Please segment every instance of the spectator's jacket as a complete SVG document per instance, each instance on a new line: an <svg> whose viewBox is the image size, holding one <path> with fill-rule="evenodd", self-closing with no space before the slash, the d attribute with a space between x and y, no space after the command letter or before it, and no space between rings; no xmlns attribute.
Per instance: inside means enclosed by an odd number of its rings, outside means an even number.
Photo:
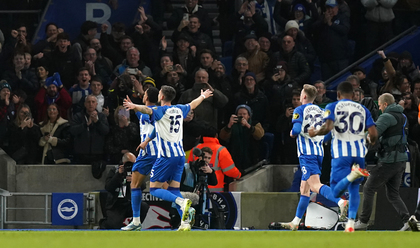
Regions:
<svg viewBox="0 0 420 248"><path fill-rule="evenodd" d="M211 37L212 37L212 21L206 9L205 9L200 5L196 5L196 6L190 13L187 8L188 7L184 6L180 8L176 8L174 9L172 14L168 20L167 19L167 23L168 29L172 29L172 30L177 28L182 20L185 13L189 15L193 14L195 15L199 18L201 25L199 30L207 34Z"/></svg>
<svg viewBox="0 0 420 248"><path fill-rule="evenodd" d="M108 122L106 116L102 113L98 113L99 120L95 123L93 122L89 125L87 125L88 117L85 109L83 111L74 115L71 123L70 132L74 140L73 149L75 154L91 155L98 155L103 154L104 150L105 138L109 131L109 127Z"/></svg>
<svg viewBox="0 0 420 248"><path fill-rule="evenodd" d="M181 34L185 35L189 38L190 42L190 46L194 46L198 49L196 50L196 54L200 54L200 51L204 49L208 49L216 53L215 50L212 39L206 34L200 31L193 33L188 30L188 27L186 27L180 32L176 29L173 33L171 38L175 45L176 43L178 38Z"/></svg>
<svg viewBox="0 0 420 248"><path fill-rule="evenodd" d="M20 89L22 90L29 95L33 96L37 90L38 90L39 86L38 80L35 73L32 69L25 69L21 70L21 77L23 78L19 79L14 70L9 70L4 72L2 79L4 79L9 83L12 88L13 91Z"/></svg>
<svg viewBox="0 0 420 248"><path fill-rule="evenodd" d="M248 91L244 85L241 91L236 93L234 96L234 105L237 106L242 104L246 104L251 108L252 112L252 117L253 121L261 123L266 131L268 127L269 108L269 104L268 99L264 93L255 86L255 90L253 94L248 93Z"/></svg>
<svg viewBox="0 0 420 248"><path fill-rule="evenodd" d="M47 156L47 152L51 149L52 155L56 164L65 163L70 163L68 156L68 150L71 149L71 136L69 131L70 125L68 121L60 117L56 122L57 123L51 124L48 120L48 123L40 128L42 135L39 141L39 146L43 147L42 155L42 164L44 164L45 158ZM49 133L51 137L50 140L46 141L43 136L47 133Z"/></svg>
<svg viewBox="0 0 420 248"><path fill-rule="evenodd" d="M224 183L225 185L224 179L225 175L232 178L237 179L241 178L241 172L236 168L233 160L228 150L223 146L221 146L217 138L203 137L203 143L196 146L198 148L209 147L213 152L211 161L209 162L214 166L212 167L216 174L218 184L214 186L209 185L210 191L215 192L220 192L224 191ZM187 162L195 161L197 158L191 152Z"/></svg>
<svg viewBox="0 0 420 248"><path fill-rule="evenodd" d="M8 154L15 160L17 164L36 164L40 162L41 155L40 150L38 143L41 133L38 125L34 124L32 128L26 127L23 129L15 124L15 121L9 124L8 134L9 132L9 141Z"/></svg>
<svg viewBox="0 0 420 248"><path fill-rule="evenodd" d="M375 22L389 22L393 20L395 16L394 15L392 8L397 2L397 0L380 0L382 1L374 0L361 0L361 2L367 10L365 16L367 20Z"/></svg>
<svg viewBox="0 0 420 248"><path fill-rule="evenodd" d="M143 61L139 61L139 66L135 67L139 70L140 70L145 77L152 77L153 75L153 74L150 68L146 66L144 62ZM132 68L134 67L130 67L127 63L125 59L121 64L117 66L114 73L119 76L119 75L123 74L126 69L128 68Z"/></svg>
<svg viewBox="0 0 420 248"><path fill-rule="evenodd" d="M15 114L15 107L12 100L11 99L8 106L6 105L4 100L0 99L0 147L3 147L10 136L10 132L9 134L8 129L9 124L13 121Z"/></svg>
<svg viewBox="0 0 420 248"><path fill-rule="evenodd" d="M35 97L35 104L37 112L36 119L37 123L43 120L47 113L47 109L48 107L51 103L55 103L57 104L59 108L60 116L64 119L68 119L68 111L71 107L72 105L72 101L71 97L65 88L60 88L58 92L58 96L54 99L49 97L47 94L45 87L41 87L36 96Z"/></svg>

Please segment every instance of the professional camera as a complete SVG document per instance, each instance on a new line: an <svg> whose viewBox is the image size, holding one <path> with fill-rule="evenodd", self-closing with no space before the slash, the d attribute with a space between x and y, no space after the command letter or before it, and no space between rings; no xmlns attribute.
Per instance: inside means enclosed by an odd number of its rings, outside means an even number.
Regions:
<svg viewBox="0 0 420 248"><path fill-rule="evenodd" d="M124 176L130 176L132 171L133 163L129 161L128 161L124 163Z"/></svg>
<svg viewBox="0 0 420 248"><path fill-rule="evenodd" d="M193 152L194 156L201 158L197 160L192 163L192 165L199 176L206 176L206 174L202 171L199 169L207 164L205 163L204 158L204 152L200 149L196 147L196 148L193 149Z"/></svg>

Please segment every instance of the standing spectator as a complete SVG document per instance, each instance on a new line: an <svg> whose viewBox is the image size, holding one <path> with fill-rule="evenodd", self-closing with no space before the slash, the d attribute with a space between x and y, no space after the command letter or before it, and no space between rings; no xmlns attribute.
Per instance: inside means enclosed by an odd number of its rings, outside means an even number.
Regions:
<svg viewBox="0 0 420 248"><path fill-rule="evenodd" d="M408 125L408 137L413 140L414 139L417 143L420 138L418 135L419 131L418 119L418 115L419 111L418 110L419 102L417 98L411 93L407 92L408 93L403 93L403 100L399 103L404 109L403 114L407 117Z"/></svg>
<svg viewBox="0 0 420 248"><path fill-rule="evenodd" d="M146 66L144 62L140 60L140 53L138 49L134 47L132 47L127 50L126 56L126 60L121 64L116 67L115 71L116 75L120 75L125 72L124 71L128 69L135 70L137 74L138 75L143 78L147 77L151 77L153 75L151 69L147 66Z"/></svg>
<svg viewBox="0 0 420 248"><path fill-rule="evenodd" d="M49 73L49 69L45 65L41 65L36 68L36 74L39 80L38 79L39 87L41 88L45 86L45 82L47 78Z"/></svg>
<svg viewBox="0 0 420 248"><path fill-rule="evenodd" d="M56 45L57 40L57 36L58 34L63 32L63 29L59 28L56 24L51 22L46 25L45 31L47 38L39 41L34 45L32 50L33 54L44 53L53 51Z"/></svg>
<svg viewBox="0 0 420 248"><path fill-rule="evenodd" d="M257 83L261 82L265 77L265 71L270 60L268 56L265 52L260 52L260 47L258 41L258 39L256 35L250 34L252 35L247 35L245 38L245 42L246 52L238 56L241 57L245 57L248 61L248 65L249 71L253 72L256 76L256 79Z"/></svg>
<svg viewBox="0 0 420 248"><path fill-rule="evenodd" d="M245 175L246 169L256 164L259 160L259 156L260 146L259 142L264 135L264 130L260 123L252 119L252 111L250 107L246 105L239 105L234 113L231 117L229 122L220 132L220 139L227 143L227 147L232 157L236 167L238 168L242 175Z"/></svg>
<svg viewBox="0 0 420 248"><path fill-rule="evenodd" d="M173 63L176 64L180 64L182 67L187 73L187 76L191 74L195 68L195 58L197 53L196 47L190 45L190 39L187 35L181 34L180 34L177 39L175 45L172 56L173 58ZM164 43L166 44L166 39ZM162 41L164 40L163 38Z"/></svg>
<svg viewBox="0 0 420 248"><path fill-rule="evenodd" d="M111 79L112 69L107 61L104 57L98 57L95 49L88 47L84 54L84 66L88 69L90 76L95 76L100 77L103 84L107 85L107 86L111 84L112 80Z"/></svg>
<svg viewBox="0 0 420 248"><path fill-rule="evenodd" d="M393 38L393 28L392 21L395 17L392 9L397 2L397 0L361 0L361 2L367 10L365 16L367 20L366 39L366 53L370 52Z"/></svg>
<svg viewBox="0 0 420 248"><path fill-rule="evenodd" d="M412 59L412 55L407 51L403 51L400 55L398 63L398 69L402 74L406 76L409 81L412 82L415 80L420 78L420 73L418 68L414 63Z"/></svg>
<svg viewBox="0 0 420 248"><path fill-rule="evenodd" d="M371 97L375 100L377 100L378 96L378 92L377 91L378 85L374 82L366 77L365 69L359 66L355 66L351 71L352 74L358 77L360 84L361 89L363 89L365 96Z"/></svg>
<svg viewBox="0 0 420 248"><path fill-rule="evenodd" d="M405 170L407 158L408 159L405 146L407 143L407 135L405 131L406 121L406 117L402 114L403 109L400 105L396 104L393 96L387 92L379 97L378 103L380 109L383 113L376 122L376 126L381 147L377 154L379 160L377 166L372 169L368 178L363 188L363 209L358 221L354 224L354 229L366 229L369 221L372 210L374 197L375 192L382 186L386 185L386 193L388 200L394 207L404 224L400 231L405 231L409 229L408 222L410 216L406 206L399 194L399 189L401 182L402 176Z"/></svg>
<svg viewBox="0 0 420 248"><path fill-rule="evenodd" d="M204 69L199 69L195 74L195 82L192 88L185 91L181 96L179 100L179 104L187 103L196 98L200 96L202 89L209 89L213 92L213 96L205 99L203 101L194 111L196 120L202 120L207 122L211 124L212 126L217 128L218 120L218 110L223 108L228 102L228 98L222 93L218 90L212 88L208 82L209 79L208 74Z"/></svg>
<svg viewBox="0 0 420 248"><path fill-rule="evenodd" d="M13 123L9 127L8 131L11 138L9 140L8 154L15 160L17 164L36 164L40 162L40 154L39 150L38 142L41 136L41 133L38 125L34 124L34 121L32 117L30 108L27 104L22 104L17 111L16 117Z"/></svg>
<svg viewBox="0 0 420 248"><path fill-rule="evenodd" d="M103 160L104 150L105 138L109 131L109 126L106 117L103 113L98 113L96 109L97 107L97 100L95 96L90 95L86 97L84 110L74 115L71 123L70 132L74 140L73 147L75 163L80 164L89 164L101 162Z"/></svg>
<svg viewBox="0 0 420 248"><path fill-rule="evenodd" d="M70 163L69 154L68 150L71 150L71 136L69 131L70 125L68 120L64 119L60 116L58 104L53 103L48 106L46 118L40 124L40 128L42 136L39 140L39 146L42 147L42 160L41 164L55 164Z"/></svg>
<svg viewBox="0 0 420 248"><path fill-rule="evenodd" d="M419 100L420 100L420 79L418 79L413 82L412 83L413 87L412 88L414 96Z"/></svg>
<svg viewBox="0 0 420 248"><path fill-rule="evenodd" d="M13 120L14 119L15 111L14 103L10 97L11 90L11 86L5 80L1 80L0 83L0 148L4 148L7 144L8 138L8 127Z"/></svg>
<svg viewBox="0 0 420 248"><path fill-rule="evenodd" d="M83 59L83 55L89 46L90 44L90 40L94 39L97 33L97 29L98 23L94 22L88 20L83 23L80 28L80 33L78 37L73 41L73 45L72 47L74 50L76 54L78 59L81 60Z"/></svg>
<svg viewBox="0 0 420 248"><path fill-rule="evenodd" d="M109 163L113 164L117 164L120 160L122 155L128 152L135 153L138 145L141 142L139 138L139 130L138 125L130 121L130 113L123 106L119 106L114 113L114 118L116 126L111 127L111 131L106 138L105 151L109 157Z"/></svg>
<svg viewBox="0 0 420 248"><path fill-rule="evenodd" d="M71 95L72 101L72 108L73 114L74 114L81 110L77 108L77 104L79 103L81 99L92 93L90 86L91 74L90 76L89 71L86 67L82 67L79 71L78 78L77 76L78 83L73 86L74 87L70 88L69 93Z"/></svg>
<svg viewBox="0 0 420 248"><path fill-rule="evenodd" d="M72 105L72 101L71 97L65 88L64 88L58 73L54 73L52 77L47 78L45 81L45 86L41 87L35 97L35 101L36 111L37 115L35 120L39 122L45 119L46 114L48 106L53 103L56 103L59 109L59 113L63 119L68 119L68 113Z"/></svg>
<svg viewBox="0 0 420 248"><path fill-rule="evenodd" d="M173 70L168 72L167 72L165 76L166 76L165 81L164 79L163 85L167 85L171 86L175 89L176 93L176 95L174 99L173 100L173 104L179 103L178 102L181 96L185 91L185 87L186 81L183 77L181 78L177 71Z"/></svg>
<svg viewBox="0 0 420 248"><path fill-rule="evenodd" d="M315 82L314 85L317 89L317 95L314 101L314 104L320 105L322 104L326 104L334 101L332 100L326 96L326 87L324 82L320 80L319 80Z"/></svg>
<svg viewBox="0 0 420 248"><path fill-rule="evenodd" d="M278 29L276 23L274 19L274 4L271 3L274 1L266 0L256 0L255 3L256 12L264 18L264 19L267 23L268 27L268 31L274 34L276 34Z"/></svg>
<svg viewBox="0 0 420 248"><path fill-rule="evenodd" d="M271 45L271 40L272 36L270 32L269 34L268 32L259 37L258 41L261 51L265 52L269 58L270 57L271 57L273 53Z"/></svg>
<svg viewBox="0 0 420 248"><path fill-rule="evenodd" d="M313 30L317 30L319 32L318 37L317 50L321 65L322 80L326 80L347 67L349 60L348 52L349 48L347 35L350 29L349 17L339 12L338 4L336 0L326 0L326 11L322 17L318 21L313 24Z"/></svg>
<svg viewBox="0 0 420 248"><path fill-rule="evenodd" d="M248 72L249 72L248 68L249 68L248 64L248 60L244 57L237 57L235 61L234 68L233 68L231 77L232 79L232 90L233 92L237 92L242 88L243 80L244 75Z"/></svg>
<svg viewBox="0 0 420 248"><path fill-rule="evenodd" d="M287 35L282 38L282 43L280 51L273 54L272 58L270 59L270 63L267 67L266 73L267 77L271 77L278 62L283 61L287 62L290 78L301 86L309 80L311 74L311 70L306 60L305 56L296 49L295 44L296 44L294 40L291 36Z"/></svg>

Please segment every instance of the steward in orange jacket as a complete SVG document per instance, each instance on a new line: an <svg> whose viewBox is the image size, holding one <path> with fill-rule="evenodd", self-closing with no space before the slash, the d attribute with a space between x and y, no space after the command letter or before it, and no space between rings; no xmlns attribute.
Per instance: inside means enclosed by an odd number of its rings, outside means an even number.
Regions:
<svg viewBox="0 0 420 248"><path fill-rule="evenodd" d="M212 167L215 172L217 178L218 184L214 186L209 185L210 192L223 192L225 183L224 178L225 175L232 178L237 179L241 177L240 171L236 168L232 158L228 150L223 146L221 146L217 138L207 137L203 137L203 143L196 145L197 148L209 147L213 153L210 163L214 166ZM195 161L198 158L194 156L191 151L188 161L189 162Z"/></svg>

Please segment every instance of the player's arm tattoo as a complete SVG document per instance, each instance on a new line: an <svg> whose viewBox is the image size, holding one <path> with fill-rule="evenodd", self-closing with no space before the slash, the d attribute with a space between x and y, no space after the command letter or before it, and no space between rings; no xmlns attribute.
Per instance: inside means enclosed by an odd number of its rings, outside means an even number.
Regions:
<svg viewBox="0 0 420 248"><path fill-rule="evenodd" d="M135 106L135 110L136 110L144 114L152 115L153 113L152 109L144 105L137 105Z"/></svg>
<svg viewBox="0 0 420 248"><path fill-rule="evenodd" d="M326 121L320 128L320 129L315 132L317 136L318 135L325 135L329 133L333 128L333 124L334 124L332 120L326 120Z"/></svg>

